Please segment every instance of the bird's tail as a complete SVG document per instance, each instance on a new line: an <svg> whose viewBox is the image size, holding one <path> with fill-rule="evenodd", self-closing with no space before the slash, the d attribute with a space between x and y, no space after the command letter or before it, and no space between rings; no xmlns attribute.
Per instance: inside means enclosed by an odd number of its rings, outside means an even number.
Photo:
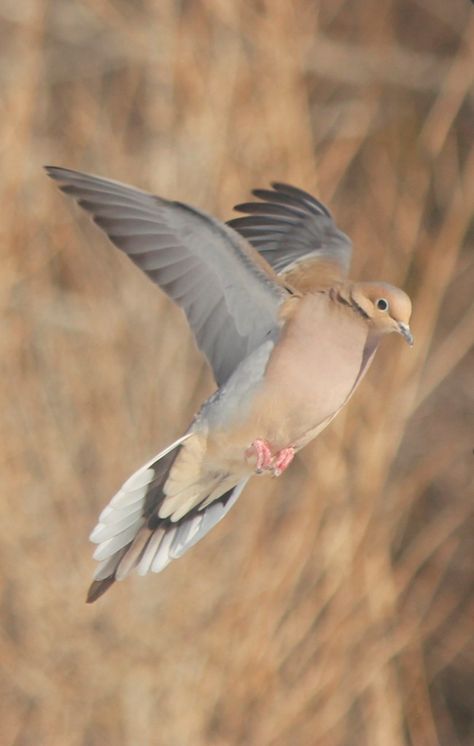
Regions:
<svg viewBox="0 0 474 746"><path fill-rule="evenodd" d="M141 576L151 572L161 572L172 560L181 556L209 532L223 517L236 501L248 480L243 479L207 505L208 494L182 516L159 517L159 509L166 497L164 487L171 469L185 442L193 433L187 433L153 458L128 479L99 516L99 520L90 537L91 541L98 545L93 557L100 562L87 596L87 603L95 602L116 580L122 580L135 569Z"/></svg>

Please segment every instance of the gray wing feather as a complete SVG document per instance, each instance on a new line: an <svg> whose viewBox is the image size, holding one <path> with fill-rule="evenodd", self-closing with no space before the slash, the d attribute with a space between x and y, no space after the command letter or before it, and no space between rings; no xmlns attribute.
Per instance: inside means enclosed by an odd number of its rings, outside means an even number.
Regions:
<svg viewBox="0 0 474 746"><path fill-rule="evenodd" d="M59 182L62 190L76 199L80 206L90 213L98 226L104 230L112 242L125 253L184 310L199 347L203 351L212 367L217 384L222 385L242 360L278 327L278 308L286 292L250 257L253 250L236 231L206 214L181 203L169 201L116 182L62 168L46 167L47 173Z"/></svg>
<svg viewBox="0 0 474 746"><path fill-rule="evenodd" d="M351 241L336 225L329 210L325 205L308 193L295 187L277 182L272 184L273 190L257 189L251 193L263 201L257 202L250 202L237 205L234 209L247 214L246 217L232 219L228 224L252 244L278 273L284 272L299 261L311 259L325 259L340 264L342 275L347 275L349 269L352 249Z"/></svg>

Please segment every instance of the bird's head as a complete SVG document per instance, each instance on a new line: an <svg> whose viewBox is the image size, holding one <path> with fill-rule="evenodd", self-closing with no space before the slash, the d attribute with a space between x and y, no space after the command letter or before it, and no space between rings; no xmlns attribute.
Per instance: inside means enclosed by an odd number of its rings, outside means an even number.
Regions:
<svg viewBox="0 0 474 746"><path fill-rule="evenodd" d="M396 332L402 335L409 345L413 346L413 337L409 325L412 309L412 305L409 297L403 290L382 282L364 282L351 285L349 291L350 302L368 318L370 324L381 334Z"/></svg>

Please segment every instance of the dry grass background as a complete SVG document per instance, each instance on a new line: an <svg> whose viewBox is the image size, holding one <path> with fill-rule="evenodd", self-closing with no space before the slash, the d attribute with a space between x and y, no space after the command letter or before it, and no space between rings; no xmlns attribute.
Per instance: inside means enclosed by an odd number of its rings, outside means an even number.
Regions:
<svg viewBox="0 0 474 746"><path fill-rule="evenodd" d="M267 746L466 746L473 743L472 551L473 387L474 270L469 226L474 200L472 5L466 0L181 1L175 0L0 0L1 306L2 311L0 409L2 495L0 506L1 619L0 742L6 746L226 746L232 744ZM225 218L250 189L278 178L303 186L327 201L356 245L354 277L384 279L404 286L414 297L415 350L391 337L347 410L279 482L257 480L222 524L203 543L161 575L121 583L93 608L82 602L92 568L87 537L99 509L129 473L181 431L212 383L181 316L57 191L39 170L45 161L90 170L193 203Z"/></svg>

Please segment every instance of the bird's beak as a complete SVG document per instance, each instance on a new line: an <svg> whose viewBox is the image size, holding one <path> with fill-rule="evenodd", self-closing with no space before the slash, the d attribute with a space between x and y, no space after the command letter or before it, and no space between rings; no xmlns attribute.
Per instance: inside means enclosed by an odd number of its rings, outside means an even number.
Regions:
<svg viewBox="0 0 474 746"><path fill-rule="evenodd" d="M413 336L411 332L410 327L406 324L400 322L398 325L399 331L400 333L404 338L410 346L413 346L414 340Z"/></svg>

